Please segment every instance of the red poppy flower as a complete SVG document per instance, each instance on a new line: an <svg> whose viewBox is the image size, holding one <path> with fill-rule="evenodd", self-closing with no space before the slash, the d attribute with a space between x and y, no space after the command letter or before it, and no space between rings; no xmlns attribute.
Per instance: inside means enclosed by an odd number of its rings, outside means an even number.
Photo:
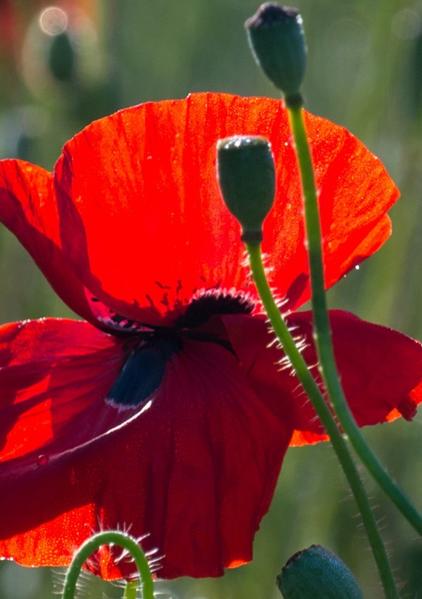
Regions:
<svg viewBox="0 0 422 599"><path fill-rule="evenodd" d="M157 548L162 559L158 576L219 576L228 567L250 561L254 534L268 508L287 446L325 438L292 373L275 365L282 357L281 349L267 346L271 339L244 266L239 226L222 203L215 177L216 139L239 133L269 136L277 162L277 199L264 227L264 250L268 252L272 286L288 301L289 321L304 341L307 361L315 363L309 312L294 312L310 296L298 175L285 111L276 100L197 93L184 100L149 103L125 110L91 124L67 143L52 175L37 166L14 160L0 162L0 219L21 241L62 299L85 320L45 319L8 324L0 328L0 435L1 439L0 554L30 565L67 565L74 549L95 530L123 525L143 538L144 549ZM387 211L399 194L380 162L346 130L308 113L307 122L315 161L325 245L326 282L331 286L353 266L377 250L391 233ZM334 311L331 315L336 355L350 405L360 425L383 422L401 414L410 419L422 395L422 345L396 332L361 320L346 312ZM107 579L127 574L130 567L103 550L89 567Z"/></svg>

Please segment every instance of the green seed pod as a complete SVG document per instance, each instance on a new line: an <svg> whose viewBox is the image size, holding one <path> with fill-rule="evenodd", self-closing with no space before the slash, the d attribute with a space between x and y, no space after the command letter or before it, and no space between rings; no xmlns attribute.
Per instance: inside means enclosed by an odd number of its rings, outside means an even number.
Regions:
<svg viewBox="0 0 422 599"><path fill-rule="evenodd" d="M363 599L363 595L351 571L336 555L319 545L313 545L308 548L293 555L287 562L277 579L277 584L284 599Z"/></svg>
<svg viewBox="0 0 422 599"><path fill-rule="evenodd" d="M243 136L239 135L220 140L217 145L217 157L218 179L223 198L229 210L237 219L242 227L242 239L247 243L259 243L262 239L262 223L273 205L275 190L275 175L274 162L269 141L263 137L255 136Z"/></svg>
<svg viewBox="0 0 422 599"><path fill-rule="evenodd" d="M287 99L300 97L300 90L306 69L306 46L303 27L302 18L297 9L283 6L273 3L266 3L261 5L256 14L246 21L245 25L250 45L256 60L270 80L283 92Z"/></svg>

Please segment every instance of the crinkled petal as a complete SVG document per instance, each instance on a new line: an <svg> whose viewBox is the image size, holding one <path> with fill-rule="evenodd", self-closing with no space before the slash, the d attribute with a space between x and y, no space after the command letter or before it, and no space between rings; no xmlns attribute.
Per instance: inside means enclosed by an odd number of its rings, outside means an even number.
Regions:
<svg viewBox="0 0 422 599"><path fill-rule="evenodd" d="M327 289L352 268L377 251L391 234L391 222L387 212L399 197L399 192L380 161L356 138L349 131L326 120L307 113L305 119L314 163L322 232L325 282ZM279 190L283 190L283 202L278 202L269 217L264 230L264 249L271 254L269 262L275 272L272 281L282 297L286 295L289 309L297 308L310 298L308 256L304 241L303 214L299 177L294 160L284 181L278 181ZM293 154L293 148L289 143L285 150L288 155ZM284 155L284 161L289 165L288 158Z"/></svg>
<svg viewBox="0 0 422 599"><path fill-rule="evenodd" d="M231 352L214 343L187 341L182 351L170 359L162 385L147 410L118 411L102 402L122 352L118 344L96 330L95 338L82 336L82 350L71 334L65 349L55 363L40 341L37 345L52 365L51 378L45 381L48 390L43 391L37 378L39 366L31 368L31 358L16 354L19 364L6 366L6 372L25 363L22 377L10 376L0 417L14 406L20 411L5 427L14 437L15 453L6 451L0 471L1 488L0 511L8 516L0 521L0 554L28 565L67 565L76 547L94 531L106 528L128 528L133 535L142 539L144 550L158 549L159 563L157 575L161 577L222 575L224 567L239 565L251 559L253 537L270 503L282 460L290 440L292 430L268 410L263 399L254 393ZM130 574L133 566L124 561L114 562L105 548L87 566L106 579ZM114 422L121 420L123 425L109 430L114 415ZM8 364L6 339L2 363ZM73 404L70 399L73 376Z"/></svg>
<svg viewBox="0 0 422 599"><path fill-rule="evenodd" d="M281 296L289 296L291 307L301 304L309 296L307 259L305 249L299 177L285 108L276 100L208 93L191 95L187 99L145 104L124 110L93 123L67 143L56 167L55 178L62 225L62 249L86 286L120 314L157 324L172 311L178 311L198 289L211 287L250 289L250 282L241 266L243 251L238 224L223 205L216 178L216 143L219 138L239 133L263 135L270 138L277 164L277 194L275 206L265 225L264 246L273 275L272 282ZM315 163L325 244L326 282L331 285L348 270L376 250L389 235L389 221L386 213L399 194L382 165L360 142L344 129L321 118L307 114L307 124Z"/></svg>
<svg viewBox="0 0 422 599"><path fill-rule="evenodd" d="M79 315L96 324L98 316L109 316L109 310L85 288L60 249L60 227L51 174L42 168L21 160L1 160L0 165L0 220L18 239L27 250L62 300Z"/></svg>
<svg viewBox="0 0 422 599"><path fill-rule="evenodd" d="M415 415L417 406L422 400L422 344L394 330L362 320L346 311L332 310L330 315L336 359L346 397L357 422L361 426L385 422L401 416L410 420ZM283 416L295 430L291 444L300 445L315 442L326 438L313 409L281 351L275 343L268 347L273 338L269 333L264 317L248 316L239 317L225 316L224 321L229 337L255 392L264 399L275 415ZM312 312L298 312L288 317L288 324L298 342L304 347L303 354L313 373L321 384L316 365L317 361L312 339Z"/></svg>
<svg viewBox="0 0 422 599"><path fill-rule="evenodd" d="M119 422L122 417L116 418L116 410L106 406L104 399L120 370L125 355L120 342L85 322L65 319L40 319L3 325L0 330L0 463L20 459L23 471L34 469L53 446L55 452L62 452L91 440ZM95 417L95 425L89 421L89 414Z"/></svg>
<svg viewBox="0 0 422 599"><path fill-rule="evenodd" d="M360 426L376 424L392 420L400 416L410 420L415 416L418 404L422 401L422 343L390 328L368 322L346 311L332 310L330 316L335 354L344 392L357 422ZM309 364L316 363L315 352L311 346L312 334L311 316L309 312L295 314L290 321L293 326L297 326L297 334L305 337L308 347L305 353ZM309 403L302 414L303 422L296 428L306 431L306 424L311 413ZM295 437L292 442L300 444L300 438ZM315 427L309 427L309 432L315 432Z"/></svg>

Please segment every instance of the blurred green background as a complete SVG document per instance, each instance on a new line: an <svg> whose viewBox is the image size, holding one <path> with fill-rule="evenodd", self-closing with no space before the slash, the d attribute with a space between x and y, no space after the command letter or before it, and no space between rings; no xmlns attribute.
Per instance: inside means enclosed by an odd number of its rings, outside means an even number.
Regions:
<svg viewBox="0 0 422 599"><path fill-rule="evenodd" d="M248 95L278 95L251 60L242 24L257 8L256 0L71 0L54 3L28 0L0 0L0 157L21 156L51 169L65 140L91 120L128 105L151 99L181 97L194 90L226 91ZM309 66L305 88L308 108L348 127L381 157L402 190L403 200L392 210L395 234L384 248L357 271L350 273L330 294L330 305L349 309L370 320L392 326L422 340L422 171L422 2L401 0L296 0L305 20L309 49ZM321 543L336 552L349 564L365 590L365 598L382 598L373 561L351 497L328 445L290 450L285 461L276 496L256 538L254 562L219 579L163 581L156 586L165 597L192 599L268 599L280 597L273 580L290 554L312 543ZM3 228L0 233L1 322L47 315L69 315L69 310L59 301L15 239ZM422 503L421 441L421 417L412 423L400 422L366 431L367 437L391 471L418 504ZM400 584L403 598L422 599L422 547L416 536L368 479L367 483ZM0 564L0 599L37 599L53 597L62 583L63 573L19 568L9 562ZM80 597L121 597L122 590L85 576Z"/></svg>

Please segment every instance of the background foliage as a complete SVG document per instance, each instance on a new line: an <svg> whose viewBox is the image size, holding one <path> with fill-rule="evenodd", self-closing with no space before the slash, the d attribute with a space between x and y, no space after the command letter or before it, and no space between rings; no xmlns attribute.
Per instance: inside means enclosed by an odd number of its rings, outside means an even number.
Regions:
<svg viewBox="0 0 422 599"><path fill-rule="evenodd" d="M33 0L0 0L0 156L21 156L51 169L64 141L85 124L120 107L147 100L185 96L189 91L206 90L227 91L248 95L277 95L252 61L243 29L243 21L255 11L258 0L63 0L57 3L69 16L65 34L59 13L48 13L40 20L41 11L50 4ZM386 246L360 269L349 274L330 294L330 305L349 309L370 320L392 326L422 340L422 254L422 179L419 171L422 160L422 2L418 0L296 0L305 20L310 53L305 90L309 109L347 126L383 159L402 191L403 200L392 210L395 233ZM351 566L370 598L381 597L375 569L351 498L328 445L290 450L286 458L276 496L255 542L255 562L216 580L160 582L158 588L169 597L191 599L277 599L274 579L281 566L294 551L316 542L333 549ZM14 238L4 228L0 232L0 321L48 315L62 316L69 314ZM422 418L411 423L400 422L366 431L371 443L416 502L421 503L420 437ZM374 504L384 525L384 533L399 579L403 581L403 598L422 598L422 548L412 531L368 481ZM0 568L0 599L45 599L53 595L55 577L60 585L61 574L54 575L48 570L29 570L5 562ZM121 590L88 578L83 583L80 597L120 597Z"/></svg>

